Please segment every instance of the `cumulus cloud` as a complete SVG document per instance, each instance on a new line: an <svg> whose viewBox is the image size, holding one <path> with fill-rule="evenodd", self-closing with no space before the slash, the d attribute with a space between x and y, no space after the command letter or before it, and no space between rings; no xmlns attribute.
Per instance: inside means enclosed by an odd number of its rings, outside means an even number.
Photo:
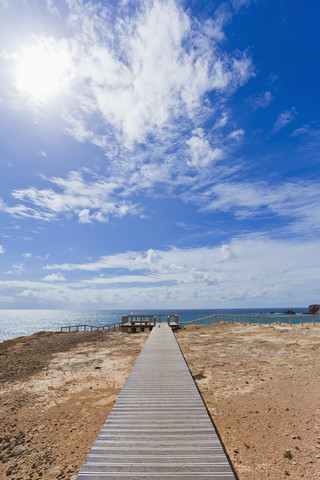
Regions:
<svg viewBox="0 0 320 480"><path fill-rule="evenodd" d="M203 129L199 128L193 132L193 136L185 142L189 146L190 158L189 164L193 166L200 169L208 166L217 161L222 159L224 155L222 149L218 147L211 147L211 146L208 140L205 136Z"/></svg>
<svg viewBox="0 0 320 480"><path fill-rule="evenodd" d="M4 249L3 245L0 245L0 254L3 254L5 251L5 247Z"/></svg>
<svg viewBox="0 0 320 480"><path fill-rule="evenodd" d="M279 114L279 115L274 125L271 133L276 133L293 121L297 114L296 108L293 106L290 110L286 110Z"/></svg>
<svg viewBox="0 0 320 480"><path fill-rule="evenodd" d="M66 280L64 276L59 272L58 273L54 273L46 275L43 279L44 281L49 282L63 281L64 282Z"/></svg>

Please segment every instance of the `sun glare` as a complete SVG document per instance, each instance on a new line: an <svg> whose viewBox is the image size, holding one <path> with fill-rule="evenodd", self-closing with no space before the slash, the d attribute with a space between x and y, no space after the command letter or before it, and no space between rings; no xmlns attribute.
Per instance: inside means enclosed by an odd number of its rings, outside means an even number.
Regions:
<svg viewBox="0 0 320 480"><path fill-rule="evenodd" d="M70 68L70 57L66 49L58 45L55 41L45 42L43 41L32 47L24 48L20 56L17 71L16 87L23 93L27 94L37 100L43 100L54 94L64 86L66 85L68 72Z"/></svg>

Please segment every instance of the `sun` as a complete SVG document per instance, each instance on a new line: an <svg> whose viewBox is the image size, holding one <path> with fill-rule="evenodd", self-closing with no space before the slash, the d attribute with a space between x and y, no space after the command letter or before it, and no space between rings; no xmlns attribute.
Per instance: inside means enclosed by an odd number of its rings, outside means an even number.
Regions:
<svg viewBox="0 0 320 480"><path fill-rule="evenodd" d="M58 92L67 84L70 71L71 59L67 49L53 39L48 39L40 38L35 45L27 48L23 48L19 56L16 74L16 86L19 91L30 96L34 99L39 101L47 99Z"/></svg>

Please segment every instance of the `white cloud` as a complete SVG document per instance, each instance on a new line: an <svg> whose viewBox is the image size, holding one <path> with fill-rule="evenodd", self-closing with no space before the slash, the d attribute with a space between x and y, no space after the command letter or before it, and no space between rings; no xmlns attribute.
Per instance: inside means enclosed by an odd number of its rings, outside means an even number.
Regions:
<svg viewBox="0 0 320 480"><path fill-rule="evenodd" d="M275 133L279 131L287 125L293 121L297 114L296 108L292 107L290 110L286 110L281 113L278 117L274 125L271 133Z"/></svg>
<svg viewBox="0 0 320 480"><path fill-rule="evenodd" d="M15 217L28 217L43 220L51 221L56 219L60 216L76 215L81 223L89 223L93 220L100 222L106 222L110 216L122 217L126 215L138 215L140 212L138 206L120 197L121 193L127 188L124 180L119 179L109 180L104 177L100 177L92 181L88 180L84 180L82 172L71 172L67 178L55 177L46 180L55 186L59 190L49 189L39 189L35 187L30 187L25 189L12 191L12 196L21 201L32 205L32 207L21 204L11 207L7 206L0 198L0 210L6 212Z"/></svg>
<svg viewBox="0 0 320 480"><path fill-rule="evenodd" d="M29 259L33 256L32 255L31 253L25 253L23 254L22 254L24 258Z"/></svg>
<svg viewBox="0 0 320 480"><path fill-rule="evenodd" d="M221 128L227 125L228 120L228 116L226 112L223 112L221 118L217 120L213 128L216 129Z"/></svg>
<svg viewBox="0 0 320 480"><path fill-rule="evenodd" d="M46 0L46 5L49 12L54 15L59 15L59 11L56 6L55 4L55 0Z"/></svg>
<svg viewBox="0 0 320 480"><path fill-rule="evenodd" d="M64 282L66 280L64 276L59 272L57 273L49 274L44 277L43 280L49 282L62 281Z"/></svg>
<svg viewBox="0 0 320 480"><path fill-rule="evenodd" d="M12 207L7 205L0 197L0 210L10 215L15 218L34 218L34 219L47 221L51 220L55 217L52 213L45 211L41 211L37 209L25 206L26 205L20 204L16 205Z"/></svg>
<svg viewBox="0 0 320 480"><path fill-rule="evenodd" d="M253 97L250 102L254 111L255 110L260 108L264 109L268 107L272 101L273 97L270 91L267 91L259 95Z"/></svg>
<svg viewBox="0 0 320 480"><path fill-rule="evenodd" d="M67 25L69 35L58 40L48 36L33 36L34 44L26 53L48 50L68 60L64 64L56 61L57 67L63 66L63 81L59 78L59 87L64 93L64 120L66 124L66 131L80 141L89 141L112 152L114 145L108 149L110 141L132 148L135 143L150 142L150 136L161 133L180 132L179 124L188 121L199 123L204 116L212 115L212 106L203 100L209 92L215 91L218 97L231 92L247 81L253 74L251 59L239 52L227 54L219 45L224 38L223 28L232 18L226 6L220 6L213 18L201 22L182 9L180 3L173 0L158 0L136 2L135 9L129 9L125 3L121 2L115 7L77 0L68 0L69 10ZM47 0L47 7L53 13L59 13L53 1ZM25 79L21 89L25 89ZM95 117L95 129L92 121Z"/></svg>
<svg viewBox="0 0 320 480"><path fill-rule="evenodd" d="M4 249L3 245L0 245L0 254L3 254L5 251L5 247Z"/></svg>
<svg viewBox="0 0 320 480"><path fill-rule="evenodd" d="M274 185L270 186L267 182L237 183L225 183L221 182L208 190L202 198L202 209L208 211L219 211L230 212L240 219L268 214L271 215L282 216L287 219L286 227L280 227L296 231L312 233L319 231L320 219L320 192L319 185L314 183L302 182L289 182L278 185Z"/></svg>
<svg viewBox="0 0 320 480"><path fill-rule="evenodd" d="M94 262L79 264L69 264L48 267L56 270L104 271L105 276L86 277L74 283L58 282L57 273L47 276L48 280L36 282L24 280L0 281L0 295L11 295L17 298L31 296L36 305L66 306L66 305L101 308L108 304L110 308L218 308L266 306L305 306L310 303L316 303L318 294L318 283L320 267L319 242L309 240L303 241L283 239L272 239L265 235L250 235L232 239L229 243L220 246L183 249L173 248L169 250L151 250L144 252L125 252L101 258Z"/></svg>
<svg viewBox="0 0 320 480"><path fill-rule="evenodd" d="M233 131L229 134L229 138L237 140L239 140L245 133L243 129L238 129L234 131Z"/></svg>
<svg viewBox="0 0 320 480"><path fill-rule="evenodd" d="M155 187L161 183L162 194L176 195L176 187L181 190L198 183L202 185L228 171L231 160L230 153L235 147L234 139L240 138L242 130L227 130L232 121L230 112L222 111L225 99L254 75L252 62L245 52L228 52L224 50L224 27L232 19L230 6L221 5L211 19L201 21L183 9L180 3L173 0L156 0L136 2L133 10L124 2L99 4L80 0L66 0L70 10L66 21L61 13L65 37L57 39L44 35L32 37L31 52L44 52L47 47L54 56L62 52L64 76L59 85L60 93L56 110L61 115L65 131L81 142L89 142L104 149L108 174L95 181L81 173L72 173L66 178L47 178L51 184L49 188L33 186L16 190L11 194L17 203L13 205L0 201L0 210L16 218L33 218L38 220L53 221L59 218L77 218L80 223L107 222L111 216L145 215L139 206L129 200L137 192L156 194ZM208 120L216 122L210 134L202 129ZM55 1L47 0L47 9L57 15ZM36 101L37 115L45 105ZM25 110L24 97L20 95L18 101ZM37 154L46 157L47 151L39 150ZM25 98L29 106L31 91ZM19 57L23 52L12 52Z"/></svg>
<svg viewBox="0 0 320 480"><path fill-rule="evenodd" d="M199 128L193 132L193 136L186 141L186 143L189 147L190 156L191 158L189 163L193 166L200 169L207 167L213 163L223 158L223 150L218 147L211 147L208 140L205 136L203 130Z"/></svg>
<svg viewBox="0 0 320 480"><path fill-rule="evenodd" d="M90 215L90 210L88 209L84 209L79 212L79 223L91 223L91 221L89 217Z"/></svg>
<svg viewBox="0 0 320 480"><path fill-rule="evenodd" d="M237 11L244 7L248 7L251 2L251 0L232 0L232 4L236 11Z"/></svg>

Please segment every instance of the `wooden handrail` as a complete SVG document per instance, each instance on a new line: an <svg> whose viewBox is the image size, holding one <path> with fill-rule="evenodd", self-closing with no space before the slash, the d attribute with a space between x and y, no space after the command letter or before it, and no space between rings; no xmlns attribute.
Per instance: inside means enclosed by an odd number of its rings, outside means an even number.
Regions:
<svg viewBox="0 0 320 480"><path fill-rule="evenodd" d="M91 331L102 330L108 329L106 330L115 329L121 327L121 323L115 323L113 324L109 324L100 326L88 325L76 325L64 326L60 327L60 332L70 333L80 331L87 331L87 329ZM79 329L83 328L82 329L82 330Z"/></svg>

